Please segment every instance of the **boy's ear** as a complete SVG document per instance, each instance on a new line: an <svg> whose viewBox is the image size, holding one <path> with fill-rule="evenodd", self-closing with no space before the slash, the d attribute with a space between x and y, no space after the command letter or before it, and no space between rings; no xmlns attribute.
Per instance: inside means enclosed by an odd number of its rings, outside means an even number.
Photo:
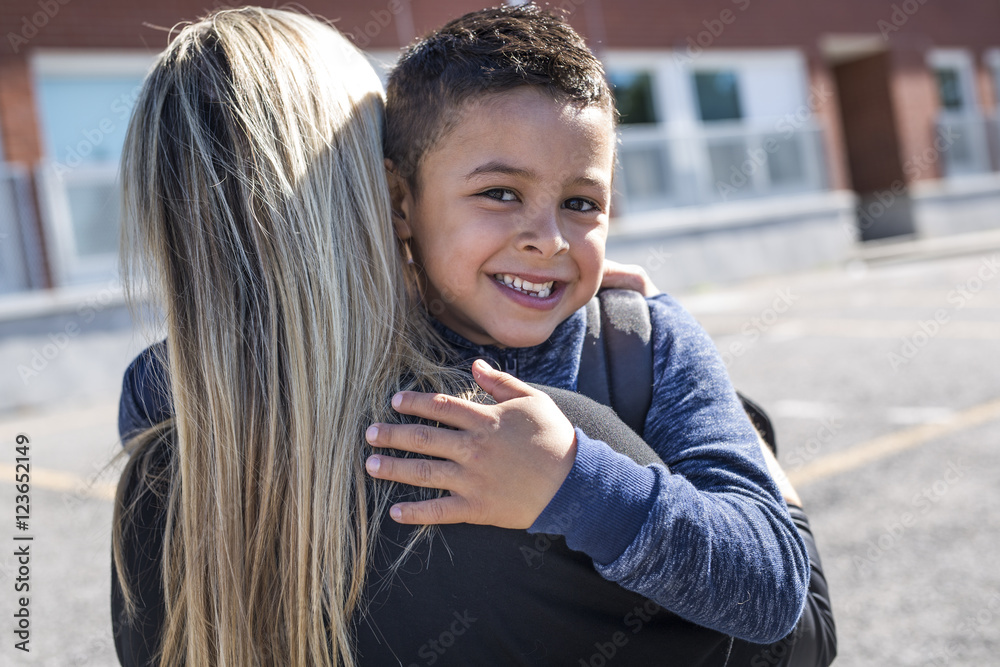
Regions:
<svg viewBox="0 0 1000 667"><path fill-rule="evenodd" d="M412 230L410 225L411 215L413 208L413 198L411 189L408 182L400 176L393 162L386 157L384 161L391 199L393 224L396 235L401 240L406 240L412 237Z"/></svg>

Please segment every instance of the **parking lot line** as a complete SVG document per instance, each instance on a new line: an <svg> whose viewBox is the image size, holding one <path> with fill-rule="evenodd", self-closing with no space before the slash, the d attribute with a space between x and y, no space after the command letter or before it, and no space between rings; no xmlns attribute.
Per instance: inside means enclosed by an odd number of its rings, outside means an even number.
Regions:
<svg viewBox="0 0 1000 667"><path fill-rule="evenodd" d="M90 480L76 474L63 471L36 467L32 466L30 470L30 488L74 494L83 497L105 500L114 500L116 485L110 483ZM0 479L11 486L15 485L15 466L5 463L0 463Z"/></svg>
<svg viewBox="0 0 1000 667"><path fill-rule="evenodd" d="M788 473L788 477L792 484L798 487L857 468L892 455L908 450L940 437L954 432L1000 419L1000 398L954 414L951 418L939 423L926 424L888 434L853 446L848 449L825 456L797 470Z"/></svg>

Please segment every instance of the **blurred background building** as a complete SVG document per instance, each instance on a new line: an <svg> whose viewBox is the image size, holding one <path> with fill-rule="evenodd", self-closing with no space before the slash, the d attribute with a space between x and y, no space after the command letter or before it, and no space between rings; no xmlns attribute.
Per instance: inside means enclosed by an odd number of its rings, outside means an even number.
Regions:
<svg viewBox="0 0 1000 667"><path fill-rule="evenodd" d="M564 10L605 64L623 116L610 256L644 265L662 287L676 288L839 262L849 257L859 243L891 238L942 236L1000 227L1000 3L993 0L846 0L820 3L795 0L682 0L666 3L637 0L563 0L550 5ZM0 17L0 294L108 282L116 272L118 225L116 171L128 117L144 73L179 18L193 18L214 7L203 0L168 0L154 4L122 0L3 0ZM391 64L401 47L423 32L484 3L470 0L305 0L303 7L332 20L379 63Z"/></svg>

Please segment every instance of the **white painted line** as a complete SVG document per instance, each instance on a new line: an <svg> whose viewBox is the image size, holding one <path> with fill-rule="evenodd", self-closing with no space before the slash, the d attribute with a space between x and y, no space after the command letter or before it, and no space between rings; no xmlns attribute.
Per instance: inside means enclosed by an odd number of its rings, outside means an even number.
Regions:
<svg viewBox="0 0 1000 667"><path fill-rule="evenodd" d="M948 434L1000 419L1000 398L955 414L946 422L920 425L861 443L850 448L826 456L787 474L788 478L794 486L798 487L845 472L863 467L868 464L913 448Z"/></svg>

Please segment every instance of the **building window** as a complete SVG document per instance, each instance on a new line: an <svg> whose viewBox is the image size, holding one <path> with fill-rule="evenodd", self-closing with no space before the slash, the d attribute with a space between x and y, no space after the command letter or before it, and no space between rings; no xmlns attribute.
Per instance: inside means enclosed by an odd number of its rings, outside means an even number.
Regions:
<svg viewBox="0 0 1000 667"><path fill-rule="evenodd" d="M701 120L707 122L733 120L740 120L743 116L740 104L737 72L730 70L726 71L694 72L694 80L699 106Z"/></svg>
<svg viewBox="0 0 1000 667"><path fill-rule="evenodd" d="M940 111L936 123L936 131L939 136L938 145L943 146L940 152L943 175L950 178L987 173L992 170L990 154L988 120L982 112L976 91L974 61L969 52L961 49L935 49L928 54L928 64L936 79L940 105Z"/></svg>
<svg viewBox="0 0 1000 667"><path fill-rule="evenodd" d="M150 56L121 53L102 53L52 54L41 52L33 61L41 130L45 156L40 176L42 210L51 247L51 264L56 284L65 285L107 280L114 275L117 265L120 219L117 171L128 122L144 75L152 61Z"/></svg>
<svg viewBox="0 0 1000 667"><path fill-rule="evenodd" d="M960 71L956 68L938 68L935 71L940 99L943 108L949 111L962 111L965 107L965 101L962 93Z"/></svg>
<svg viewBox="0 0 1000 667"><path fill-rule="evenodd" d="M809 109L804 58L796 51L704 52L693 62L683 62L670 52L610 52L606 64L622 118L615 211L624 215L671 207L710 204L752 197L762 197L822 190L825 184L820 132Z"/></svg>
<svg viewBox="0 0 1000 667"><path fill-rule="evenodd" d="M633 125L654 123L658 122L653 94L653 78L651 73L647 71L619 71L609 73L609 80L611 84L621 124Z"/></svg>

